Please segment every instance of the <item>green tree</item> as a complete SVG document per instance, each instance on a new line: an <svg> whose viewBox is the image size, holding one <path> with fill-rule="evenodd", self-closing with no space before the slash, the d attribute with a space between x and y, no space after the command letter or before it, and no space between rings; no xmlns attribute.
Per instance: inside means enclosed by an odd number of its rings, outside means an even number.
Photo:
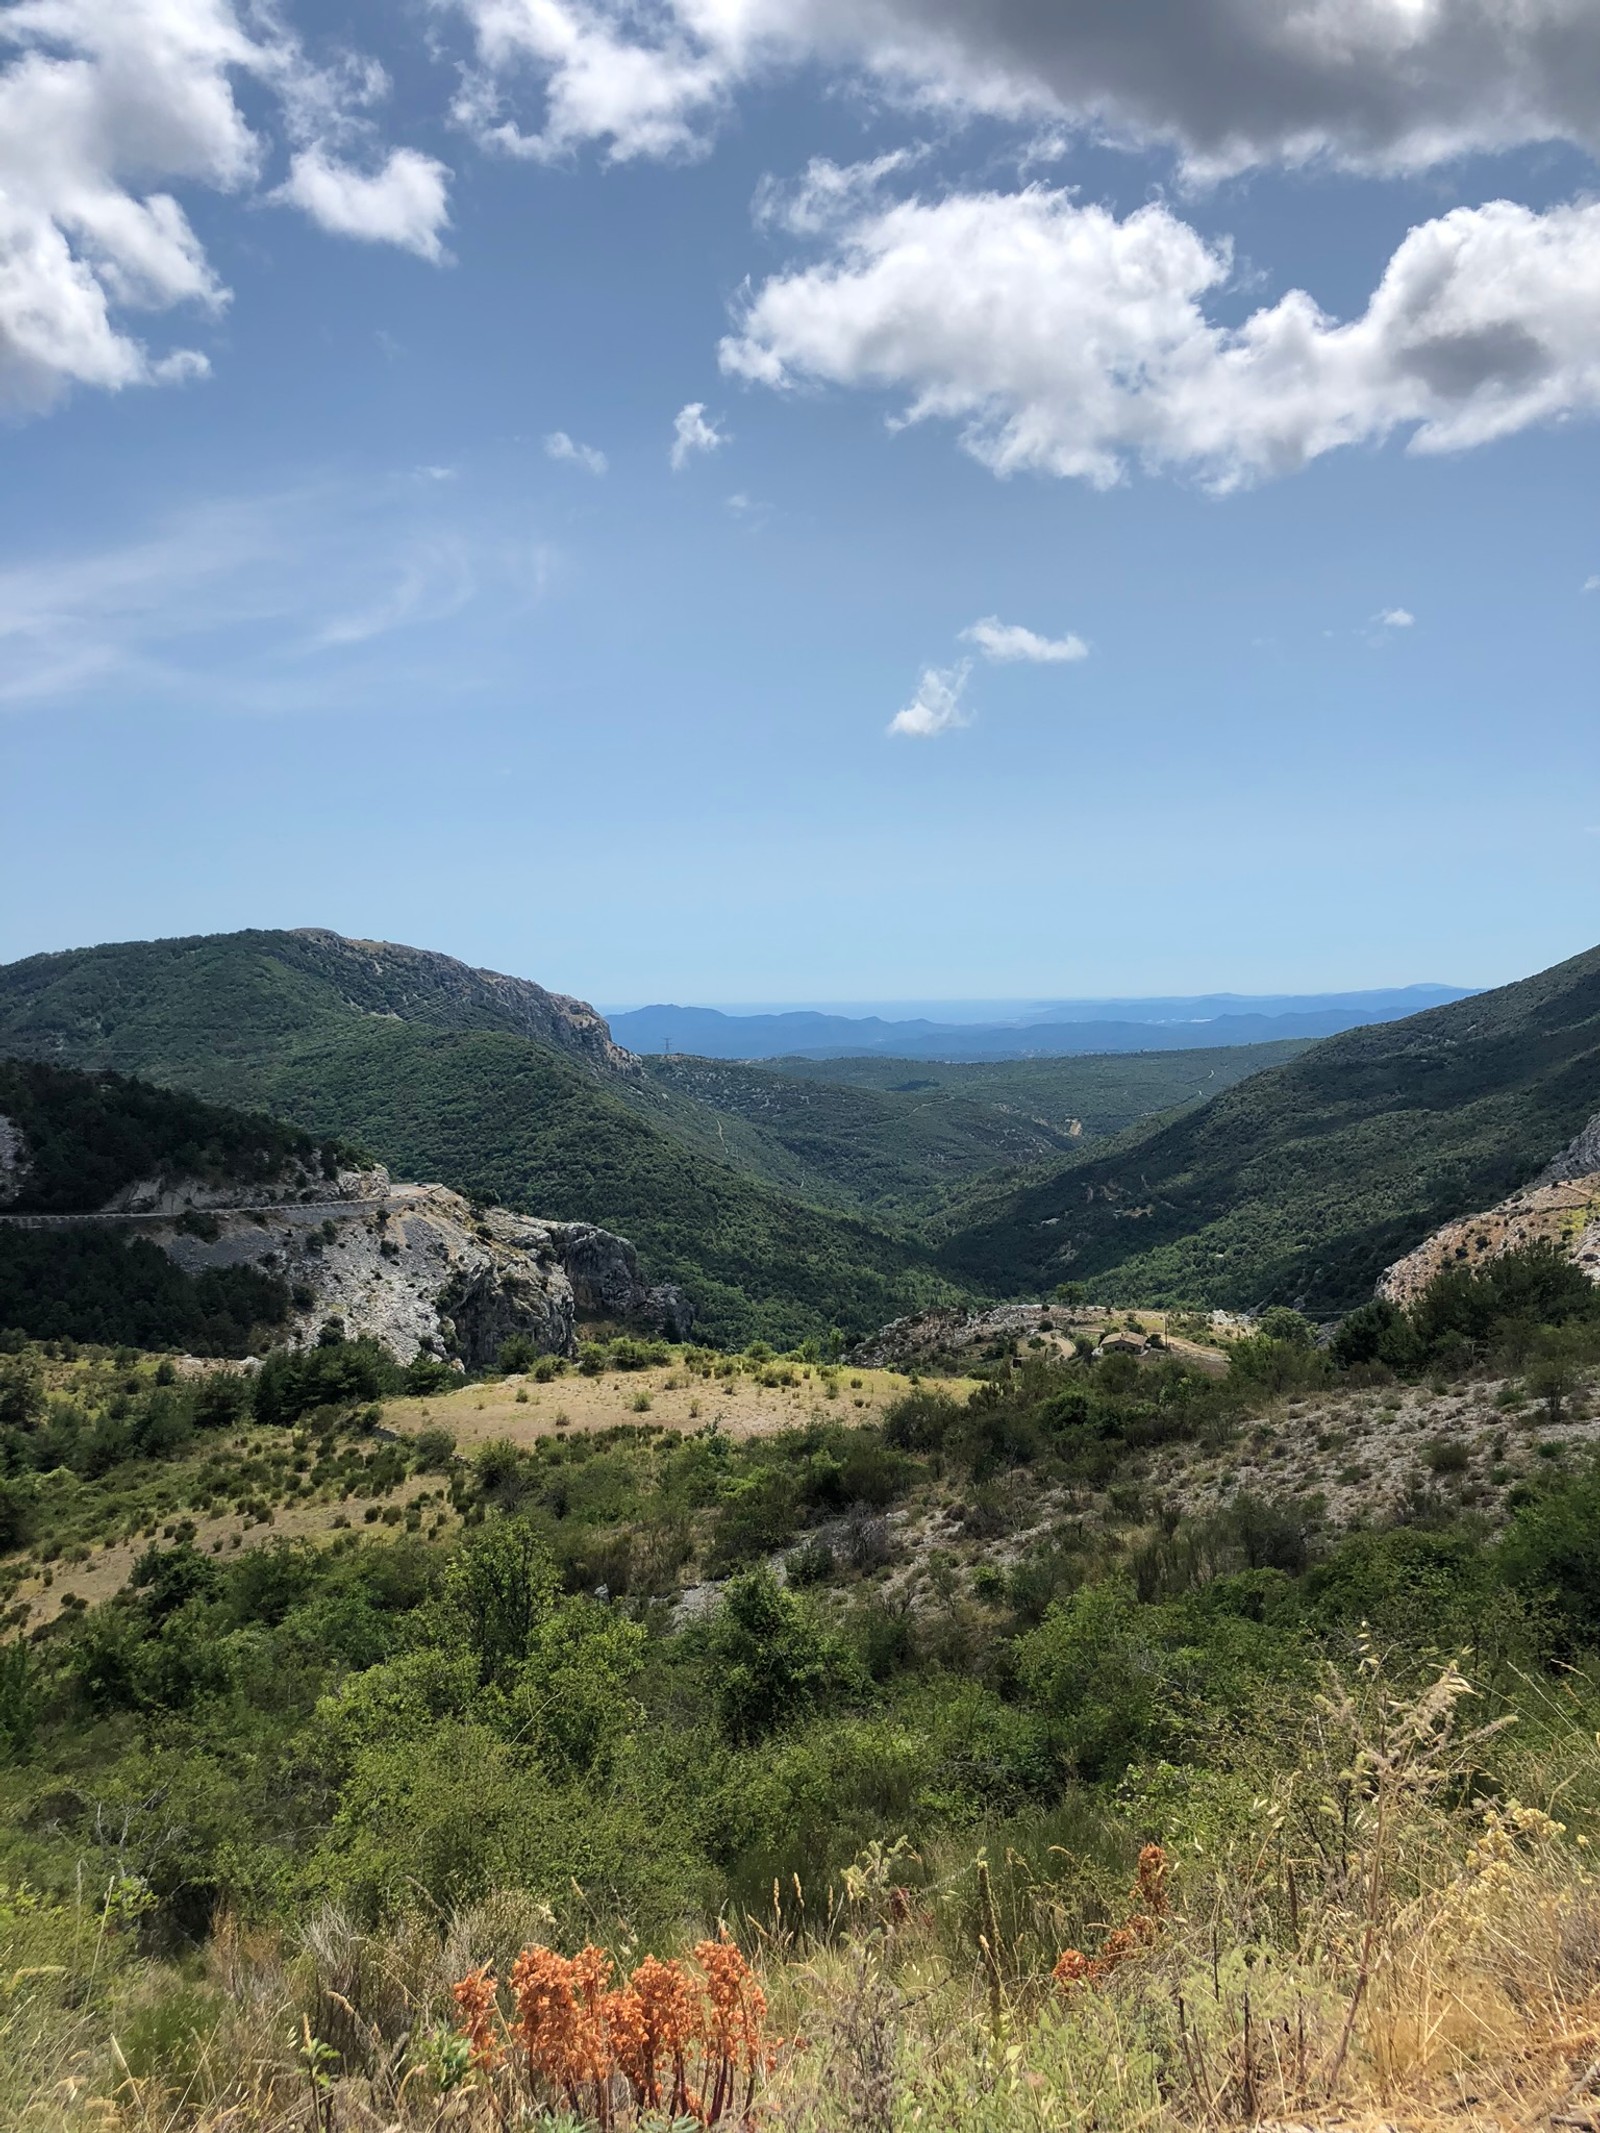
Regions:
<svg viewBox="0 0 1600 2133"><path fill-rule="evenodd" d="M480 1685L498 1682L528 1657L536 1633L548 1617L558 1592L557 1573L543 1540L527 1520L502 1517L477 1531L456 1550L443 1575L440 1598L443 1641L463 1643L476 1661Z"/></svg>
<svg viewBox="0 0 1600 2133"><path fill-rule="evenodd" d="M715 1704L724 1734L735 1743L754 1742L807 1712L860 1687L859 1664L808 1605L782 1589L764 1565L730 1581L708 1639L708 1665Z"/></svg>

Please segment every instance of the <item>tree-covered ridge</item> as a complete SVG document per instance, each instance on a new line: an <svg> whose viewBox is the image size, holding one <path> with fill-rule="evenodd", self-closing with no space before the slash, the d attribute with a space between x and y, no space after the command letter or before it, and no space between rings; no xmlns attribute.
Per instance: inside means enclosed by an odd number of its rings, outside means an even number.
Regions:
<svg viewBox="0 0 1600 2133"><path fill-rule="evenodd" d="M342 1163L357 1160L354 1151L332 1138L318 1144L310 1135L267 1115L227 1108L114 1072L80 1072L35 1061L0 1059L0 1112L22 1136L22 1163L3 1206L16 1213L79 1213L100 1209L127 1186L147 1178L195 1179L217 1188L235 1182L243 1191L266 1187L292 1162L332 1178Z"/></svg>
<svg viewBox="0 0 1600 2133"><path fill-rule="evenodd" d="M396 944L351 940L320 927L128 942L37 956L0 968L0 1038L9 1050L89 1065L124 1066L176 1079L196 1057L251 1053L268 1040L365 1015L390 1017L437 1029L498 1029L529 1037L606 1071L626 1064L594 1009L525 980L473 968L445 955Z"/></svg>
<svg viewBox="0 0 1600 2133"><path fill-rule="evenodd" d="M851 1335L963 1290L934 1268L926 1245L869 1221L814 1207L712 1155L707 1121L686 1136L639 1098L631 1074L602 1071L592 1058L518 1029L495 996L358 993L363 947L331 936L257 933L79 951L0 969L0 1048L77 1064L132 1069L214 1100L247 1100L298 1120L319 1135L352 1135L400 1176L435 1180L534 1214L599 1223L632 1239L655 1277L677 1280L689 1291L712 1338L793 1340L840 1324Z"/></svg>
<svg viewBox="0 0 1600 2133"><path fill-rule="evenodd" d="M592 1220L631 1239L653 1279L672 1278L688 1290L708 1338L736 1343L758 1336L786 1344L838 1326L854 1337L903 1312L966 1292L934 1267L930 1248L915 1237L789 1197L688 1145L611 1089L541 1049L508 1034L431 1032L374 1019L326 1040L287 1050L254 1070L255 1085L272 1105L319 1128L345 1121L398 1176L439 1179L468 1194L555 1219Z"/></svg>
<svg viewBox="0 0 1600 2133"><path fill-rule="evenodd" d="M1380 1270L1448 1218L1500 1199L1539 1171L1600 1107L1600 949L1526 980L1395 1023L1372 1026L1328 1039L1170 1123L1128 1136L1116 1150L1086 1155L953 1238L940 1256L951 1275L1002 1290L1047 1287L1069 1276L1126 1299L1244 1305L1293 1299L1322 1314L1348 1307L1368 1296Z"/></svg>
<svg viewBox="0 0 1600 2133"><path fill-rule="evenodd" d="M1016 1063L988 1069L906 1068L905 1088L748 1068L652 1061L645 1073L608 1067L579 1016L576 1045L550 1040L534 1009L558 996L436 957L315 932L259 932L111 946L35 958L0 969L0 1052L139 1073L208 1099L268 1106L320 1134L350 1134L399 1175L433 1179L537 1215L594 1221L634 1240L655 1276L678 1280L692 1295L711 1338L792 1340L838 1327L857 1336L902 1313L965 1295L967 1284L937 1267L918 1225L1071 1146L1074 1118L1093 1133L1197 1094L1253 1064L1251 1052Z"/></svg>
<svg viewBox="0 0 1600 2133"><path fill-rule="evenodd" d="M1287 1043L1202 1051L1070 1057L973 1065L897 1060L776 1061L756 1064L681 1056L647 1058L629 1099L684 1139L794 1195L859 1214L915 1225L959 1220L963 1200L1039 1169L1140 1119L1194 1102L1303 1047Z"/></svg>

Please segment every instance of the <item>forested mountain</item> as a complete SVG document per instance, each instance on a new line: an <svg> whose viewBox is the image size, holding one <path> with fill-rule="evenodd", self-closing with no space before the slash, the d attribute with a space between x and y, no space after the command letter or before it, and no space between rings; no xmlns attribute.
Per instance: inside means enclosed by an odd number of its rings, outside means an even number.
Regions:
<svg viewBox="0 0 1600 2133"><path fill-rule="evenodd" d="M1291 1299L1318 1313L1345 1308L1368 1296L1381 1269L1450 1216L1493 1203L1533 1175L1600 1107L1600 955L1598 948L1520 982L1393 1023L1370 1026L1328 1039L1178 1118L1132 1134L1028 1186L947 1242L941 1260L954 1277L1002 1290L1033 1290L1072 1277L1129 1300L1182 1300L1238 1306Z"/></svg>
<svg viewBox="0 0 1600 2133"><path fill-rule="evenodd" d="M318 1135L352 1135L400 1176L433 1179L541 1216L593 1221L633 1239L653 1277L677 1280L692 1294L710 1337L794 1339L838 1324L853 1334L966 1288L936 1266L915 1225L965 1192L1057 1159L1077 1143L1248 1071L1260 1055L1244 1049L1116 1063L1086 1058L954 1071L920 1066L904 1086L850 1086L702 1061L641 1062L612 1044L604 1022L585 1004L430 953L305 929L122 944L36 957L0 969L0 1053L136 1073L215 1101L265 1107Z"/></svg>
<svg viewBox="0 0 1600 2133"><path fill-rule="evenodd" d="M118 945L30 959L0 970L0 1051L84 1066L115 1066L217 1100L268 1108L317 1135L351 1134L402 1177L433 1179L532 1213L597 1222L634 1240L653 1276L683 1283L712 1338L798 1338L838 1323L855 1332L956 1290L917 1240L805 1205L694 1151L638 1108L638 1064L611 1044L603 1023L581 1004L409 949L343 941L330 933L253 933Z"/></svg>
<svg viewBox="0 0 1600 2133"><path fill-rule="evenodd" d="M1246 1304L1292 1298L1326 1311L1361 1300L1382 1267L1447 1217L1493 1202L1530 1175L1600 1106L1600 950L1519 984L1304 1046L968 1064L869 1059L760 1066L677 1057L641 1060L614 1045L603 1020L582 1003L436 955L311 930L118 945L36 958L0 970L0 1053L136 1072L203 1097L272 1111L311 1135L354 1138L393 1169L550 1218L593 1221L633 1239L651 1274L688 1288L713 1339L796 1338L837 1325L853 1334L944 1297L1046 1291L1064 1278L1087 1279L1122 1298Z"/></svg>
<svg viewBox="0 0 1600 2133"><path fill-rule="evenodd" d="M809 1201L919 1225L959 1208L964 1198L1003 1176L1049 1164L1156 1114L1169 1114L1303 1048L1290 1043L1200 1051L971 1064L873 1059L788 1060L759 1065L678 1055L643 1059L643 1087L657 1098L652 1114L690 1143Z"/></svg>

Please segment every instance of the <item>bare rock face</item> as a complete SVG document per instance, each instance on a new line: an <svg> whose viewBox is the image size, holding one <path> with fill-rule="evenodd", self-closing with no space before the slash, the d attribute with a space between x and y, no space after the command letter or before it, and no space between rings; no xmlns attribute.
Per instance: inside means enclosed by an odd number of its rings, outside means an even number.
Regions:
<svg viewBox="0 0 1600 2133"><path fill-rule="evenodd" d="M1534 1182L1536 1187L1600 1175L1600 1113L1586 1123L1574 1140L1547 1167Z"/></svg>
<svg viewBox="0 0 1600 2133"><path fill-rule="evenodd" d="M1490 1209L1447 1223L1384 1272L1377 1285L1377 1295L1404 1308L1414 1303L1437 1275L1453 1267L1471 1267L1542 1240L1557 1245L1591 1280L1600 1283L1600 1118L1597 1114L1533 1182Z"/></svg>
<svg viewBox="0 0 1600 2133"><path fill-rule="evenodd" d="M464 1197L439 1185L390 1185L385 1173L349 1173L350 1182L382 1186L368 1196L229 1209L189 1207L140 1223L140 1229L188 1273L247 1263L286 1282L294 1302L288 1338L293 1346L314 1343L325 1321L338 1318L348 1338L373 1337L404 1363L424 1352L457 1357L470 1369L492 1364L504 1342L520 1335L541 1353L571 1354L580 1318L597 1316L683 1335L693 1315L678 1290L649 1288L628 1241L588 1225L553 1223L499 1209L476 1210Z"/></svg>
<svg viewBox="0 0 1600 2133"><path fill-rule="evenodd" d="M26 1183L30 1167L26 1143L19 1127L8 1117L0 1114L0 1209L20 1195Z"/></svg>
<svg viewBox="0 0 1600 2133"><path fill-rule="evenodd" d="M317 975L333 982L349 1008L442 1029L499 1028L555 1046L611 1073L638 1073L638 1058L614 1042L604 1018L589 1003L549 991L532 981L472 967L443 954L396 944L347 938L322 928L302 928L277 939L294 943L299 955Z"/></svg>
<svg viewBox="0 0 1600 2133"><path fill-rule="evenodd" d="M693 1310L683 1290L673 1283L645 1286L633 1246L625 1239L589 1224L550 1225L574 1292L577 1309L583 1317L652 1323L670 1338L685 1338L693 1324Z"/></svg>
<svg viewBox="0 0 1600 2133"><path fill-rule="evenodd" d="M974 1353L995 1339L1012 1342L1038 1332L1041 1319L1057 1322L1067 1315L1043 1304L1008 1304L981 1311L948 1305L895 1319L849 1351L849 1362L859 1366L897 1370L933 1370Z"/></svg>

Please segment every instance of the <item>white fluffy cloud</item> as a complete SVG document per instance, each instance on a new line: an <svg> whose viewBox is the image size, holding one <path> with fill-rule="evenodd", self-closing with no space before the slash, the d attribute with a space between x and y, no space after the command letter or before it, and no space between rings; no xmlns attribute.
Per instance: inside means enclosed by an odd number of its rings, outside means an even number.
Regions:
<svg viewBox="0 0 1600 2133"><path fill-rule="evenodd" d="M609 462L605 453L599 449L577 442L566 432L557 430L544 437L544 448L547 456L555 461L574 465L593 476L599 477L606 474Z"/></svg>
<svg viewBox="0 0 1600 2133"><path fill-rule="evenodd" d="M393 244L436 264L443 256L441 232L447 221L447 168L435 159L409 149L392 150L378 170L368 174L333 156L320 143L295 154L279 197L302 208L326 231L364 241Z"/></svg>
<svg viewBox="0 0 1600 2133"><path fill-rule="evenodd" d="M475 34L479 67L460 103L463 118L516 153L549 157L598 141L614 159L693 152L738 90L786 68L818 64L858 72L889 93L952 109L1068 121L1114 138L1171 142L1200 170L1324 156L1380 167L1424 167L1466 152L1555 139L1600 146L1600 13L1591 0L438 0L466 14ZM542 104L531 132L513 116L527 81Z"/></svg>
<svg viewBox="0 0 1600 2133"><path fill-rule="evenodd" d="M673 471L682 471L696 454L716 452L729 441L729 434L721 429L716 419L707 417L704 403L688 403L675 416L673 441L669 456Z"/></svg>
<svg viewBox="0 0 1600 2133"><path fill-rule="evenodd" d="M1387 630L1400 630L1412 628L1415 623L1415 616L1403 607L1393 607L1381 611L1374 619L1378 627Z"/></svg>
<svg viewBox="0 0 1600 2133"><path fill-rule="evenodd" d="M1411 230L1393 256L1362 316L1341 324L1296 290L1232 327L1213 323L1203 307L1230 279L1230 253L1158 204L1121 219L1058 190L1034 188L901 202L869 211L841 229L823 263L771 278L750 296L720 355L727 373L776 387L803 381L885 389L905 396L903 421L954 420L967 450L998 474L1038 471L1110 486L1132 465L1189 470L1220 490L1295 469L1332 450L1408 431L1412 451L1446 451L1480 444L1536 423L1600 409L1600 204L1561 207L1542 214L1504 200L1454 211Z"/></svg>
<svg viewBox="0 0 1600 2133"><path fill-rule="evenodd" d="M970 671L968 664L964 662L955 667L942 669L933 667L924 669L912 701L896 713L886 729L890 736L929 739L970 722L961 704Z"/></svg>
<svg viewBox="0 0 1600 2133"><path fill-rule="evenodd" d="M15 0L0 13L0 172L0 407L36 411L73 383L109 388L196 376L207 366L194 350L156 356L128 330L121 314L190 305L214 312L227 299L171 186L193 184L233 192L258 180L267 150L235 99L235 79L247 77L274 99L287 131L303 150L286 190L328 227L407 245L430 256L427 233L443 220L443 167L403 150L369 180L341 166L325 144L360 133L359 108L381 88L380 72L353 64L334 74L318 71L269 9L251 10L248 29L233 0Z"/></svg>
<svg viewBox="0 0 1600 2133"><path fill-rule="evenodd" d="M1073 632L1059 638L1049 638L1021 625L1002 623L998 617L990 616L979 620L961 633L963 640L973 643L986 658L996 662L1062 663L1080 661L1088 656L1088 645Z"/></svg>

